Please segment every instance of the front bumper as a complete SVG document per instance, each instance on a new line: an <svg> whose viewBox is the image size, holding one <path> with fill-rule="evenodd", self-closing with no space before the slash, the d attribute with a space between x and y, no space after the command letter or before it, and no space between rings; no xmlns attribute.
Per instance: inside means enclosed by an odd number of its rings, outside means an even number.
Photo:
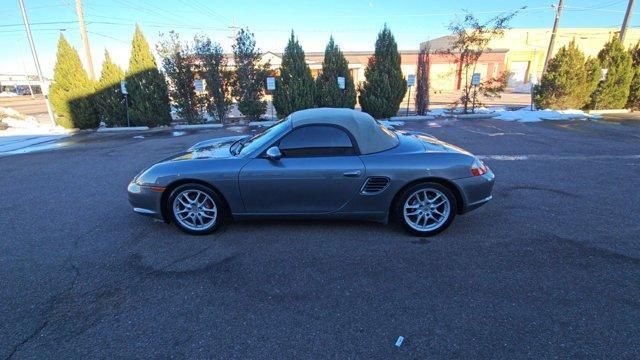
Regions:
<svg viewBox="0 0 640 360"><path fill-rule="evenodd" d="M133 211L139 214L164 221L161 205L162 193L158 188L152 188L148 186L139 185L134 182L130 182L127 188L129 202L133 208Z"/></svg>
<svg viewBox="0 0 640 360"><path fill-rule="evenodd" d="M489 169L484 175L471 177L454 180L456 186L460 189L463 199L464 206L461 210L461 213L465 213L475 209L483 205L492 199L492 192L495 180L495 176L492 171Z"/></svg>

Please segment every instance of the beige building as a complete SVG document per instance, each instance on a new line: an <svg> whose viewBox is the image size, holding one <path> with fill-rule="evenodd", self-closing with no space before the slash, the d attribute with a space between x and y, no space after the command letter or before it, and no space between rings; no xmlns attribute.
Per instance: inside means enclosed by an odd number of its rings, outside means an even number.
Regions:
<svg viewBox="0 0 640 360"><path fill-rule="evenodd" d="M505 67L511 73L510 86L512 87L529 82L531 77L539 79L542 72L551 34L551 29L512 29L506 31L504 37L491 41L490 46L494 48L501 48L508 49L505 59ZM619 37L620 28L560 28L557 34L554 48L553 55L563 46L567 45L574 40L580 49L587 56L595 57L607 41L614 37ZM627 32L624 45L628 48L636 44L640 39L640 29L630 28Z"/></svg>

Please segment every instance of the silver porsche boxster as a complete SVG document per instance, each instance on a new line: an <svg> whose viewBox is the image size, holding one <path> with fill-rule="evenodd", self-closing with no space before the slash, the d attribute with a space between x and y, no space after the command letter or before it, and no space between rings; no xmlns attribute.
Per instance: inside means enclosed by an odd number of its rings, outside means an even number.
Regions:
<svg viewBox="0 0 640 360"><path fill-rule="evenodd" d="M467 151L422 133L390 130L365 113L348 109L317 108L295 112L258 135L218 138L197 143L186 151L156 163L136 176L128 186L128 198L135 212L176 224L181 230L193 234L210 234L228 219L243 217L329 218L368 220L385 222L395 218L409 231L420 236L434 235L446 229L456 216L481 206L492 198L494 174L482 161Z"/></svg>

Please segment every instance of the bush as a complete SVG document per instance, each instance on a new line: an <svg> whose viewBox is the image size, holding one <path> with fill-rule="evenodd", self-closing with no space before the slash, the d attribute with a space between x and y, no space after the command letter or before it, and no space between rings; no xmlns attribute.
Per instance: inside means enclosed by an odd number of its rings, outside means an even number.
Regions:
<svg viewBox="0 0 640 360"><path fill-rule="evenodd" d="M282 61L280 68L280 76L277 80L273 100L274 106L279 116L285 117L296 111L314 107L315 101L315 87L313 78L309 66L306 64L304 51L295 37L293 31L283 54Z"/></svg>
<svg viewBox="0 0 640 360"><path fill-rule="evenodd" d="M97 87L96 104L101 120L105 122L108 126L122 126L127 125L126 118L126 113L127 109L124 100L124 96L121 91L120 82L125 78L124 71L111 60L109 53L105 49L105 58L102 65L102 69L100 79Z"/></svg>
<svg viewBox="0 0 640 360"><path fill-rule="evenodd" d="M633 110L640 110L640 40L634 47L630 49L630 55L632 59L633 75L632 81L631 81L629 97L627 101L627 107Z"/></svg>
<svg viewBox="0 0 640 360"><path fill-rule="evenodd" d="M66 128L77 128L84 129L97 127L99 122L96 110L94 106L93 98L95 90L95 84L89 78L83 67L77 52L67 41L61 33L59 38L56 62L54 69L54 78L49 93L49 98L56 114L56 122L60 125Z"/></svg>
<svg viewBox="0 0 640 360"><path fill-rule="evenodd" d="M598 60L601 68L609 70L605 80L599 83L592 96L591 105L593 109L613 109L622 108L626 106L629 95L631 82L633 77L632 66L632 59L628 52L624 49L623 45L616 36L610 40L598 54Z"/></svg>
<svg viewBox="0 0 640 360"><path fill-rule="evenodd" d="M359 101L363 111L368 113L375 118L388 118L396 115L407 89L407 83L403 76L401 68L401 58L398 52L395 40L390 30L385 26L378 35L375 46L375 51L373 56L369 58L367 66L365 70L365 82L360 88Z"/></svg>
<svg viewBox="0 0 640 360"><path fill-rule="evenodd" d="M261 55L260 50L256 48L254 35L246 29L240 29L236 37L236 41L233 47L234 59L236 67L235 77L232 86L232 94L236 99L239 111L249 119L258 119L266 110L266 103L263 99L266 77L268 73L269 64L260 64L261 60Z"/></svg>
<svg viewBox="0 0 640 360"><path fill-rule="evenodd" d="M316 88L316 106L321 107L346 108L354 108L356 101L356 92L354 82L348 67L348 62L339 47L335 43L333 37L330 37L329 43L327 44L322 65L322 69L315 82ZM340 89L337 80L338 77L345 77L345 89Z"/></svg>
<svg viewBox="0 0 640 360"><path fill-rule="evenodd" d="M203 119L200 113L201 102L196 94L193 62L193 55L189 45L181 42L177 33L171 31L167 37L162 36L161 40L157 45L157 51L161 58L163 69L168 81L168 85L169 94L178 116L189 124L196 123L202 123Z"/></svg>
<svg viewBox="0 0 640 360"><path fill-rule="evenodd" d="M232 103L230 87L231 85L231 73L228 68L227 59L221 46L217 43L212 43L208 37L200 36L195 37L195 51L200 61L199 71L206 85L206 89L207 95L205 101L207 112L214 118L223 124Z"/></svg>
<svg viewBox="0 0 640 360"><path fill-rule="evenodd" d="M150 50L149 46L140 29L136 24L132 46L130 61L126 76L127 86L131 103L130 114L132 125L144 125L149 126L168 125L171 121L169 101L166 82L163 75L159 72L154 58Z"/></svg>
<svg viewBox="0 0 640 360"><path fill-rule="evenodd" d="M539 85L534 90L534 99L535 103L538 108L565 109L580 109L585 107L589 103L591 94L597 84L600 74L599 67L594 59L586 60L584 55L577 47L575 42L571 42L567 47L562 47L555 56L551 59Z"/></svg>

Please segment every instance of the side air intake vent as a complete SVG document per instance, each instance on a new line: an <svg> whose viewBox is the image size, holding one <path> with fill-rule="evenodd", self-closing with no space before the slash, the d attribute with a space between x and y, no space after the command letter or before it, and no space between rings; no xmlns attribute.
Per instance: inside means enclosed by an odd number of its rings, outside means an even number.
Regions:
<svg viewBox="0 0 640 360"><path fill-rule="evenodd" d="M361 190L361 193L365 195L374 195L380 193L385 190L388 185L389 185L390 179L385 177L369 177L366 181Z"/></svg>

